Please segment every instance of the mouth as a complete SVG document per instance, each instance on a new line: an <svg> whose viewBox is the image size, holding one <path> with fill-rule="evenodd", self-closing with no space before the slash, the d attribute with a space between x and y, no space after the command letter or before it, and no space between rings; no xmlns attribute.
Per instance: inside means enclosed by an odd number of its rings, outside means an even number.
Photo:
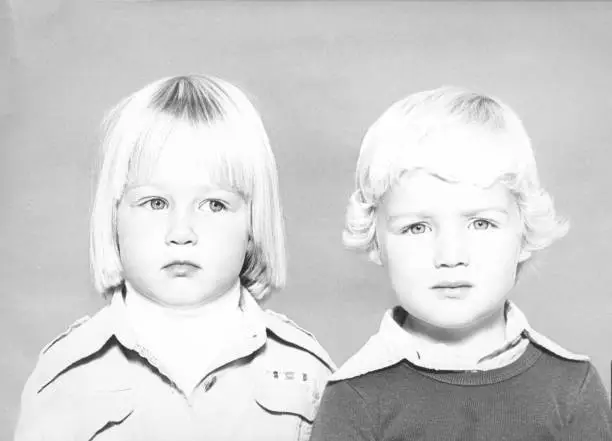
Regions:
<svg viewBox="0 0 612 441"><path fill-rule="evenodd" d="M445 281L443 282L442 282L432 286L431 289L453 289L468 288L472 288L473 286L474 285L466 281Z"/></svg>
<svg viewBox="0 0 612 441"><path fill-rule="evenodd" d="M463 281L445 281L432 286L431 289L443 298L450 299L455 299L459 300L467 297L470 291L473 286L471 283Z"/></svg>
<svg viewBox="0 0 612 441"><path fill-rule="evenodd" d="M175 260L163 266L162 269L168 272L172 275L178 277L185 277L189 276L193 274L197 271L201 269L201 267L195 263L190 261L182 260Z"/></svg>

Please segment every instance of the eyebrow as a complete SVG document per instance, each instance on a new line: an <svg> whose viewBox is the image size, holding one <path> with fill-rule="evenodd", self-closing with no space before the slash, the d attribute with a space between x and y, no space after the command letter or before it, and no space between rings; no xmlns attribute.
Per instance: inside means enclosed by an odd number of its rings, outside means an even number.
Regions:
<svg viewBox="0 0 612 441"><path fill-rule="evenodd" d="M468 217L472 217L485 213L492 212L496 212L500 214L502 214L509 217L509 213L507 209L502 207L485 207L487 208L478 209L466 212L463 213L463 216Z"/></svg>
<svg viewBox="0 0 612 441"><path fill-rule="evenodd" d="M126 193L136 191L143 191L141 190L150 191L148 190L157 191L166 191L163 184L162 185L150 184L140 184L138 185L130 185L126 186L124 192ZM231 193L238 193L236 190L230 187L210 186L203 185L205 186L199 186L195 188L197 192L214 192L219 191Z"/></svg>
<svg viewBox="0 0 612 441"><path fill-rule="evenodd" d="M424 211L425 212L403 212L395 214L389 215L385 218L388 222L392 222L402 218L426 219L427 220L436 217L428 212ZM485 213L494 212L501 214L507 217L509 213L506 208L500 207L487 207L466 211L461 213L461 216L467 218L485 214Z"/></svg>

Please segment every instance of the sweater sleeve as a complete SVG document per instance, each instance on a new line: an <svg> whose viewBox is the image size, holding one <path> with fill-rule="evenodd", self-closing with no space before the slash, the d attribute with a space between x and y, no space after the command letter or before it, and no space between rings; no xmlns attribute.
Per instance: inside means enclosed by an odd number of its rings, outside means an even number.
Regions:
<svg viewBox="0 0 612 441"><path fill-rule="evenodd" d="M372 441L376 439L373 435L376 431L373 425L373 420L368 410L367 403L363 396L345 380L340 382L328 384L323 395L320 407L312 431L311 441Z"/></svg>
<svg viewBox="0 0 612 441"><path fill-rule="evenodd" d="M593 365L590 364L586 376L573 407L566 429L562 438L563 441L579 441L583 440L596 441L612 441L612 413L606 391L603 385L602 381Z"/></svg>

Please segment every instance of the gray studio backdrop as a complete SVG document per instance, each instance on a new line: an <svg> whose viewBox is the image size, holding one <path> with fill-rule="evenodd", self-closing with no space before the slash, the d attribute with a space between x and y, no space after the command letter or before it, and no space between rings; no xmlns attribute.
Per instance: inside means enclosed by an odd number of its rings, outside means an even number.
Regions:
<svg viewBox="0 0 612 441"><path fill-rule="evenodd" d="M0 439L9 439L17 414L19 393L41 347L75 320L103 305L91 287L88 263L88 216L93 192L99 123L105 110L126 94L161 76L202 71L228 79L245 89L261 112L277 156L287 224L289 260L288 288L269 301L269 306L288 315L314 333L340 364L376 330L382 312L394 301L380 269L341 247L344 208L351 189L359 144L365 130L390 103L409 93L446 84L463 85L502 97L520 113L532 137L543 181L554 196L560 212L572 220L570 235L540 255L517 287L514 297L536 328L573 351L589 354L609 387L609 361L612 357L612 272L610 171L612 132L612 99L609 92L612 75L612 3L531 2L503 3L261 2L0 0L0 143L1 222L0 405Z"/></svg>

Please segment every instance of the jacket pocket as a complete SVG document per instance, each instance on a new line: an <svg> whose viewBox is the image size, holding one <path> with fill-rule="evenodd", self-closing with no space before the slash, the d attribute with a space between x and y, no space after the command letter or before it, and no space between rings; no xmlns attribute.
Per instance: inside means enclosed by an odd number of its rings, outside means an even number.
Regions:
<svg viewBox="0 0 612 441"><path fill-rule="evenodd" d="M39 407L37 411L28 420L23 422L16 440L73 441L89 441L103 439L102 434L119 428L114 427L121 424L133 413L132 403L125 392L112 392L66 396L60 401L47 403L48 405ZM129 439L128 435L110 438L120 440Z"/></svg>
<svg viewBox="0 0 612 441"><path fill-rule="evenodd" d="M293 374L289 375L275 371L266 371L265 375L261 375L255 386L255 400L260 407L273 414L289 414L294 415L309 423L313 422L316 414L317 396L313 383L302 379L301 375Z"/></svg>
<svg viewBox="0 0 612 441"><path fill-rule="evenodd" d="M130 439L129 435L122 427L115 427L122 425L132 414L134 410L132 404L129 400L122 399L121 393L117 393L118 396L99 399L92 407L91 412L88 411L86 416L78 423L78 428L79 432L78 440L96 441L106 439L103 434L112 431L117 431L118 436L110 436L114 440L126 440Z"/></svg>

